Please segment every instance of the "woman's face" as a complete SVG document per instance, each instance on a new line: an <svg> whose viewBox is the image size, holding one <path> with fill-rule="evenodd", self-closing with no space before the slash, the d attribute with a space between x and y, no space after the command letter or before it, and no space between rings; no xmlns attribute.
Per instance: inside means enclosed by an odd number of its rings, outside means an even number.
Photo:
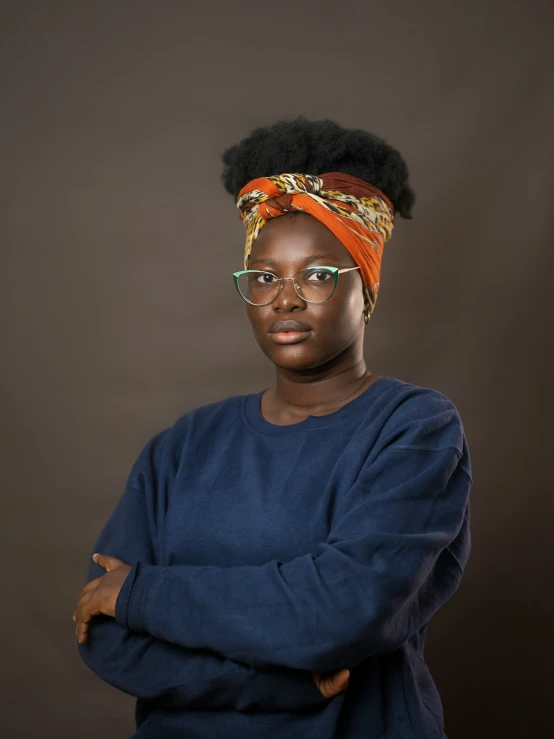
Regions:
<svg viewBox="0 0 554 739"><path fill-rule="evenodd" d="M360 269L340 274L336 290L329 299L321 303L309 303L296 294L291 280L284 281L282 290L270 305L256 306L246 303L247 313L257 341L264 354L278 367L295 371L312 369L330 362L334 363L351 354L358 356L363 341L365 324L363 316L364 299ZM291 277L299 270L312 265L323 265L344 268L357 266L350 253L326 226L308 214L298 214L293 216L281 216L269 221L264 225L252 247L249 268L269 271L280 277ZM306 337L297 343L279 344L270 332L273 322L293 319L310 329Z"/></svg>

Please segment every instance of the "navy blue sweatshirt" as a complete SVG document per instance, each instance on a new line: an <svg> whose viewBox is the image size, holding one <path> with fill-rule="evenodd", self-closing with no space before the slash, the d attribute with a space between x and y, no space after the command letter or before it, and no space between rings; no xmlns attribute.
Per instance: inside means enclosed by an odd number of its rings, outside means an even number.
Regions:
<svg viewBox="0 0 554 739"><path fill-rule="evenodd" d="M192 410L148 441L132 468L126 487L91 552L115 556L132 566L117 599L115 617L94 617L88 641L77 647L83 659L103 680L136 697L136 739L260 739L445 739L441 701L423 657L428 621L459 585L470 551L469 504L472 469L460 415L452 402L440 392L384 376L336 412L282 427L266 421L260 411L261 392L232 397ZM332 671L348 667L351 682L345 691L329 700L320 695L310 671ZM91 560L88 581L106 572Z"/></svg>

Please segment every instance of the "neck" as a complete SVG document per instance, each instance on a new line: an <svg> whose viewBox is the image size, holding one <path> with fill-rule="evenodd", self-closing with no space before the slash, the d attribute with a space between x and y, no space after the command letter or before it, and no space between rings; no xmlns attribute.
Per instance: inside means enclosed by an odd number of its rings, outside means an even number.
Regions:
<svg viewBox="0 0 554 739"><path fill-rule="evenodd" d="M366 367L363 357L357 360L333 369L314 374L302 376L278 369L276 379L276 385L271 394L271 404L275 411L286 410L301 416L315 412L327 410L348 402L350 398L360 392L372 374Z"/></svg>

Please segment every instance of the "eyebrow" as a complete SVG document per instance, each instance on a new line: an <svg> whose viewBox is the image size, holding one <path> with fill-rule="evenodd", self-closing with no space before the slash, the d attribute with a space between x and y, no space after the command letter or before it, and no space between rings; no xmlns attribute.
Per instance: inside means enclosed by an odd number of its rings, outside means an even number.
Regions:
<svg viewBox="0 0 554 739"><path fill-rule="evenodd" d="M336 256L326 253L307 256L302 262L302 264L306 264L320 259L330 259L336 262L339 261ZM274 260L270 258L256 258L249 264L253 264L259 262L266 264L275 264Z"/></svg>

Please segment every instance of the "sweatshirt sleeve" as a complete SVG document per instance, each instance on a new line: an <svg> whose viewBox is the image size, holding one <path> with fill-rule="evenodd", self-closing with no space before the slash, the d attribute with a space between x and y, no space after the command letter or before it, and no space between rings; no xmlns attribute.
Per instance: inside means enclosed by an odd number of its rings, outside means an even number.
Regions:
<svg viewBox="0 0 554 739"><path fill-rule="evenodd" d="M325 671L353 667L371 655L394 651L421 629L457 589L470 551L469 512L470 471L468 451L458 413L448 399L437 393L439 400L423 407L415 400L398 411L395 422L383 427L376 454L370 454L356 481L338 504L327 541L319 545L314 553L308 553L287 562L273 560L261 566L222 567L174 565L161 568L139 560L128 577L129 589L116 617L122 625L191 649L204 648L260 669L274 665L303 670Z"/></svg>
<svg viewBox="0 0 554 739"><path fill-rule="evenodd" d="M186 708L228 708L240 711L268 711L291 710L321 707L329 701L319 693L310 672L283 668L259 670L204 649L191 649L147 634L131 631L112 617L100 616L92 620L88 640L77 647L85 663L106 682L133 696L154 701L164 706ZM139 560L143 565L154 566L155 558L146 515L143 492L127 486L90 553L99 552L116 557L133 566ZM132 578L127 578L116 602L116 615L121 613ZM87 582L104 574L105 570L90 559Z"/></svg>

